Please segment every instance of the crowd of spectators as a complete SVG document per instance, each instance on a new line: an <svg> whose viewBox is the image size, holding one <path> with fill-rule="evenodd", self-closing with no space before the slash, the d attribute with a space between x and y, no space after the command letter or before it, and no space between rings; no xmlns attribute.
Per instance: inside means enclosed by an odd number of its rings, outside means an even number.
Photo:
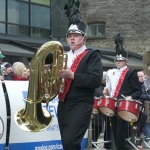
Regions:
<svg viewBox="0 0 150 150"><path fill-rule="evenodd" d="M141 82L142 94L139 100L142 100L143 106L144 106L143 119L141 119L141 124L140 133L144 135L147 138L146 143L147 141L150 146L150 78L141 71L137 72L139 79L140 84ZM28 66L21 62L15 62L12 64L9 62L3 62L4 54L3 56L0 50L0 80L3 81L7 80L18 81L28 81L29 79L30 71ZM100 112L94 116L98 116L98 123L100 120L100 123L96 124L96 122L92 120L92 128L94 125L94 128L92 134L92 140L96 142L98 138L102 131L102 127L104 122L101 119L102 113ZM105 136L110 136L110 129L108 132L107 130L109 129L105 130L104 138L104 141L106 141L110 140L110 137L107 139ZM107 150L106 146L108 145L110 150L110 143L104 145L104 146ZM109 123L107 123L105 121L105 129L107 128L106 125L108 124L109 127ZM7 92L3 91L5 92L5 97L7 100ZM106 78L106 74L104 77ZM97 125L96 127L95 129L95 125ZM105 117L107 118L106 115ZM106 71L105 73L107 73ZM102 94L101 96L103 96ZM107 131L107 135L106 134Z"/></svg>
<svg viewBox="0 0 150 150"><path fill-rule="evenodd" d="M29 69L24 63L20 62L15 62L12 64L9 62L3 62L3 60L5 57L1 52L0 50L0 79L1 81L8 80L23 81L27 81L29 77Z"/></svg>

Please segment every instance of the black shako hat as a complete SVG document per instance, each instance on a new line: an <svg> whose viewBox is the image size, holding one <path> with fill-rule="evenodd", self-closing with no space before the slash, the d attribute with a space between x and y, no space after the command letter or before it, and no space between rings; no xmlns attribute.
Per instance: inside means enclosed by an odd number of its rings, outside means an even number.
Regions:
<svg viewBox="0 0 150 150"><path fill-rule="evenodd" d="M127 50L126 52L123 47L123 43L124 39L122 35L119 33L118 35L114 36L114 40L116 45L116 55L115 60L127 60L128 56Z"/></svg>
<svg viewBox="0 0 150 150"><path fill-rule="evenodd" d="M71 24L66 34L67 37L68 35L68 34L72 33L76 33L85 35L86 36L87 35L87 31L88 27L87 23L82 20L81 20L76 24Z"/></svg>
<svg viewBox="0 0 150 150"><path fill-rule="evenodd" d="M80 4L79 0L67 0L69 1L65 4L64 9L66 11L65 14L67 15L69 22L69 28L67 32L66 31L66 36L68 36L68 34L72 33L76 33L81 34L85 36L87 35L87 31L88 27L87 23L82 20L81 19L79 8Z"/></svg>

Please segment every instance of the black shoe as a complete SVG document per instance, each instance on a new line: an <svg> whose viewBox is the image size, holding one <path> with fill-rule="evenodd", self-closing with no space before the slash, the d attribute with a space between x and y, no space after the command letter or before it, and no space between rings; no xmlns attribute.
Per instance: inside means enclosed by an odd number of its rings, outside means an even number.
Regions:
<svg viewBox="0 0 150 150"><path fill-rule="evenodd" d="M109 150L110 148L111 150L111 145L104 145L104 148Z"/></svg>
<svg viewBox="0 0 150 150"><path fill-rule="evenodd" d="M92 143L92 148L97 148L93 145Z"/></svg>
<svg viewBox="0 0 150 150"><path fill-rule="evenodd" d="M133 149L133 147L128 143L126 143L125 148L127 150Z"/></svg>

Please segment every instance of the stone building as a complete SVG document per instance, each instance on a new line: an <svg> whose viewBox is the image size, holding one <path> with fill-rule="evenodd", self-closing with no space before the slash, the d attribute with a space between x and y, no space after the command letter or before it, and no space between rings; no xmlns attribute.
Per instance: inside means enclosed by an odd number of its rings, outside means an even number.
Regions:
<svg viewBox="0 0 150 150"><path fill-rule="evenodd" d="M87 22L89 26L89 29L87 45L90 48L95 48L100 50L102 55L102 61L103 65L106 70L110 67L115 67L114 61L115 51L115 45L113 39L114 36L120 32L125 39L124 48L131 53L129 53L129 67L139 69L143 69L142 62L142 55L145 51L149 49L150 38L149 37L149 8L150 0L80 0L80 4L81 18ZM68 27L68 19L64 11L64 6L67 0L0 0L0 21L0 48L3 54L6 56L3 61L7 61L11 63L18 61L24 62L27 66L29 62L36 51L41 45L49 41L60 41L63 46L65 51L69 51L69 47L67 43L65 38Z"/></svg>
<svg viewBox="0 0 150 150"><path fill-rule="evenodd" d="M150 50L150 0L80 0L80 7L81 15L82 19L86 21L88 24L97 23L101 23L105 25L105 35L94 38L89 38L87 44L93 46L98 47L109 48L113 48L115 47L114 43L113 38L116 34L121 33L123 36L125 40L124 41L124 47L127 51L136 53L142 55L146 52L144 51Z"/></svg>

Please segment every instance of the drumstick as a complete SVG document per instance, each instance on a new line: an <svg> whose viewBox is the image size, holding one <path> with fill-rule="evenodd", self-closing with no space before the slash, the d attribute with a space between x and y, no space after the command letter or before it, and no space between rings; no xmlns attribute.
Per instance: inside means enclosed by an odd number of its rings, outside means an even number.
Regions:
<svg viewBox="0 0 150 150"><path fill-rule="evenodd" d="M122 93L121 96L126 100L132 100L132 97L130 96L125 97Z"/></svg>
<svg viewBox="0 0 150 150"><path fill-rule="evenodd" d="M121 95L122 97L126 99L126 98L122 93Z"/></svg>

